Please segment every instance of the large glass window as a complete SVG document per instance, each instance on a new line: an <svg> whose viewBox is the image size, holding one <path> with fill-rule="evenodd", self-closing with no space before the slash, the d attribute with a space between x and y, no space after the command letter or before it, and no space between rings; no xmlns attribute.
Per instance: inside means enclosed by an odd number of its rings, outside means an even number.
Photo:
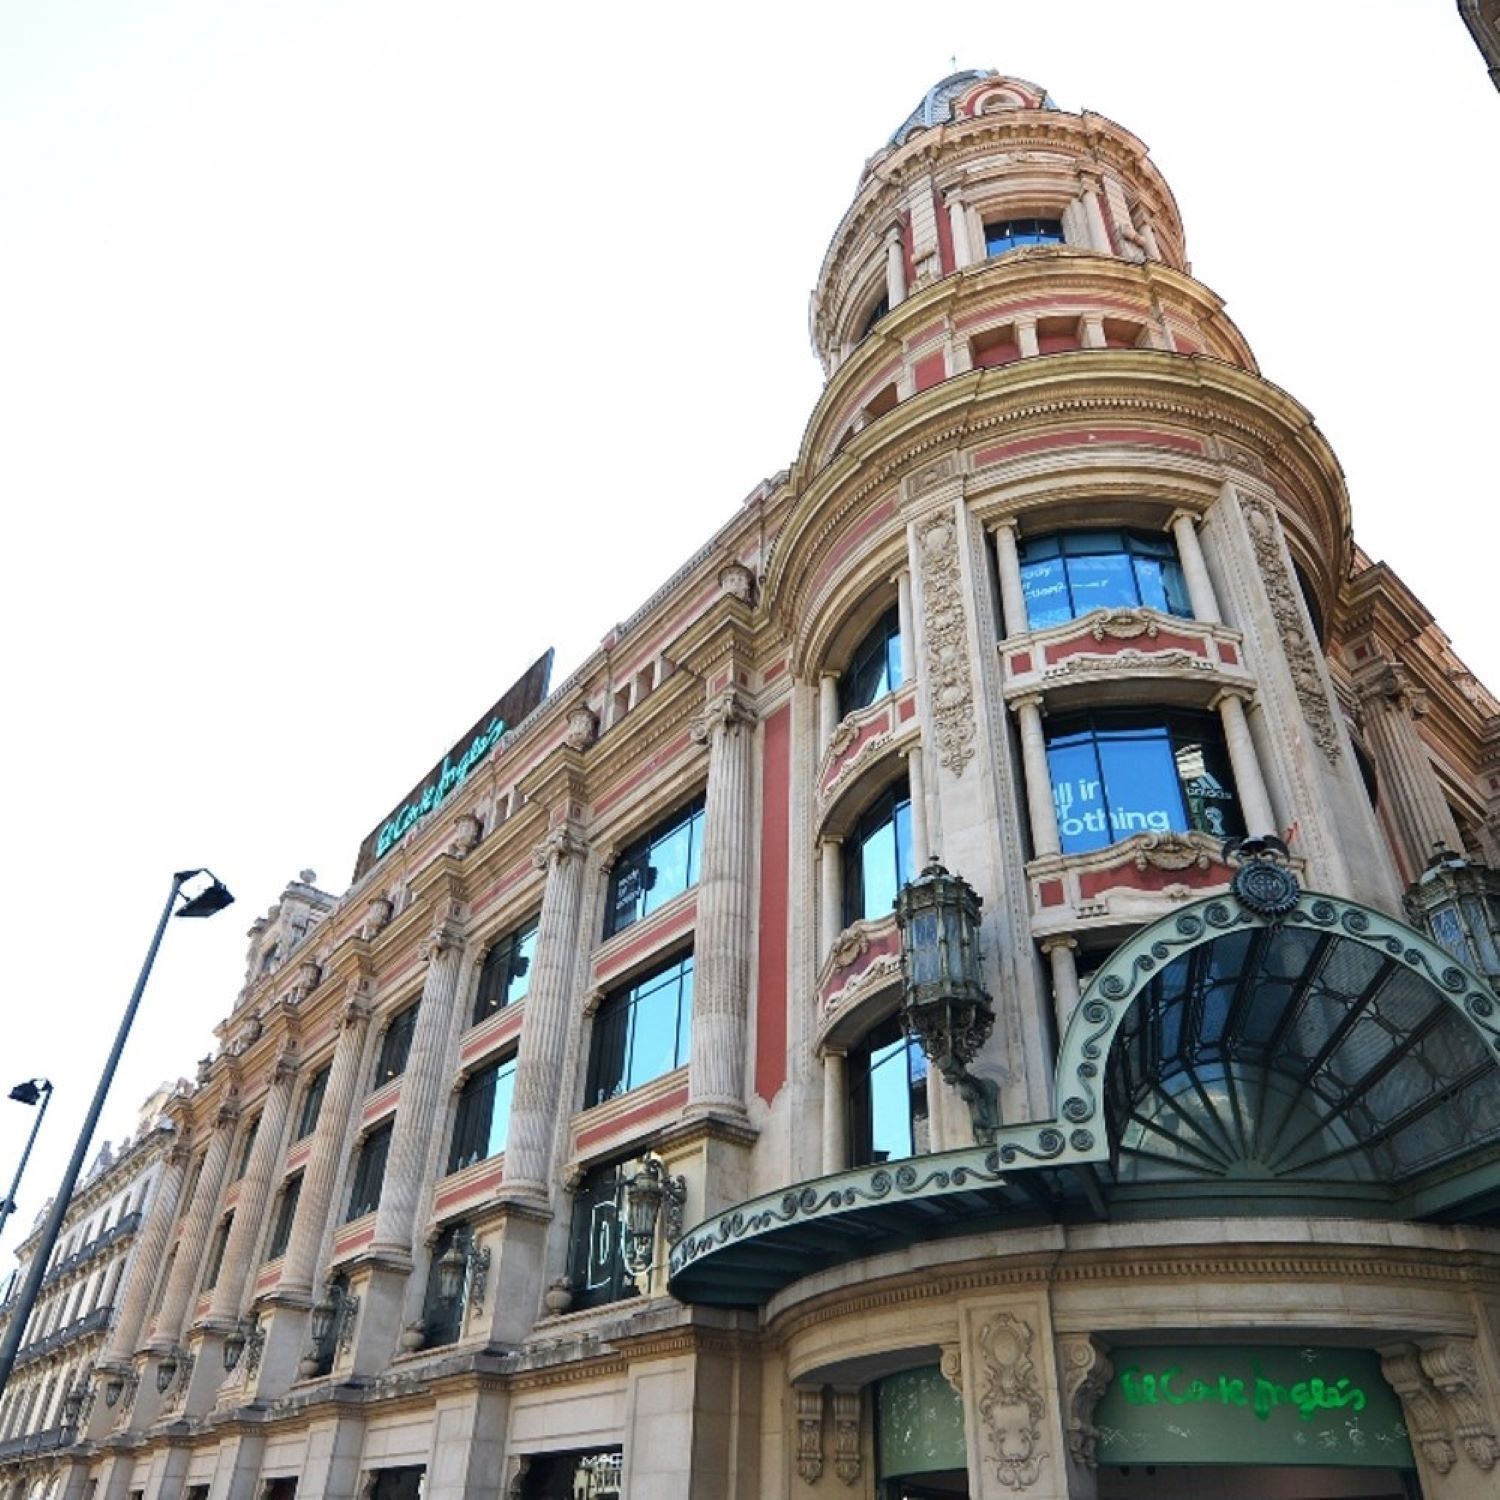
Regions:
<svg viewBox="0 0 1500 1500"><path fill-rule="evenodd" d="M624 1266L620 1234L621 1162L596 1166L585 1173L574 1194L570 1242L569 1274L577 1310L637 1295L637 1287Z"/></svg>
<svg viewBox="0 0 1500 1500"><path fill-rule="evenodd" d="M234 1176L236 1181L244 1177L249 1165L260 1123L260 1117L256 1116L248 1125L242 1138Z"/></svg>
<svg viewBox="0 0 1500 1500"><path fill-rule="evenodd" d="M649 834L624 850L618 857L609 877L604 935L608 937L635 923L694 885L698 881L705 802L701 796L655 827Z"/></svg>
<svg viewBox="0 0 1500 1500"><path fill-rule="evenodd" d="M414 1033L419 1003L414 1003L393 1016L381 1038L372 1087L377 1088L404 1073Z"/></svg>
<svg viewBox="0 0 1500 1500"><path fill-rule="evenodd" d="M346 1221L351 1221L377 1209L379 1204L384 1174L392 1136L393 1122L387 1121L368 1134L361 1145L356 1160Z"/></svg>
<svg viewBox="0 0 1500 1500"><path fill-rule="evenodd" d="M840 676L838 685L840 714L844 716L873 703L902 684L901 642L898 610L893 606L877 623L855 649L847 668Z"/></svg>
<svg viewBox="0 0 1500 1500"><path fill-rule="evenodd" d="M1244 833L1219 722L1210 715L1121 710L1061 717L1051 723L1047 738L1048 761L1063 853L1078 853L1098 849L1137 833L1201 831L1218 838Z"/></svg>
<svg viewBox="0 0 1500 1500"><path fill-rule="evenodd" d="M1027 217L1021 217L985 223L984 228L987 257L994 257L1025 246L1063 243L1063 230L1061 220Z"/></svg>
<svg viewBox="0 0 1500 1500"><path fill-rule="evenodd" d="M919 1046L907 1038L897 1015L875 1027L849 1055L848 1063L851 1166L857 1166L910 1157L930 1150L926 1059Z"/></svg>
<svg viewBox="0 0 1500 1500"><path fill-rule="evenodd" d="M274 1260L284 1255L288 1247L303 1181L303 1174L299 1172L285 1180L278 1199L276 1215L267 1249L267 1260Z"/></svg>
<svg viewBox="0 0 1500 1500"><path fill-rule="evenodd" d="M313 1133L317 1124L331 1071L331 1064L320 1068L311 1079L301 1104L294 1139L300 1141Z"/></svg>
<svg viewBox="0 0 1500 1500"><path fill-rule="evenodd" d="M222 1219L217 1227L210 1245L202 1286L203 1290L209 1290L215 1287L219 1276L235 1214L231 1211Z"/></svg>
<svg viewBox="0 0 1500 1500"><path fill-rule="evenodd" d="M592 1027L585 1107L592 1107L684 1065L689 1059L693 980L693 958L690 953L672 961L629 986L610 993L600 1005Z"/></svg>
<svg viewBox="0 0 1500 1500"><path fill-rule="evenodd" d="M623 1493L623 1450L616 1446L603 1449L539 1455L532 1458L521 1481L519 1493L523 1500L617 1500Z"/></svg>
<svg viewBox="0 0 1500 1500"><path fill-rule="evenodd" d="M904 777L881 794L862 815L844 844L844 925L863 919L875 919L891 914L899 887L914 876L912 847L910 793Z"/></svg>
<svg viewBox="0 0 1500 1500"><path fill-rule="evenodd" d="M472 1075L464 1085L459 1098L447 1169L451 1173L500 1153L505 1149L517 1068L517 1058L513 1055Z"/></svg>
<svg viewBox="0 0 1500 1500"><path fill-rule="evenodd" d="M1167 535L1116 530L1071 532L1023 540L1019 545L1022 585L1030 629L1040 629L1066 622L1095 610L1145 606L1180 617L1192 617L1185 584L1173 541Z"/></svg>
<svg viewBox="0 0 1500 1500"><path fill-rule="evenodd" d="M472 1021L477 1025L495 1012L524 998L528 991L530 970L535 954L539 924L533 919L491 946L485 956L481 969Z"/></svg>

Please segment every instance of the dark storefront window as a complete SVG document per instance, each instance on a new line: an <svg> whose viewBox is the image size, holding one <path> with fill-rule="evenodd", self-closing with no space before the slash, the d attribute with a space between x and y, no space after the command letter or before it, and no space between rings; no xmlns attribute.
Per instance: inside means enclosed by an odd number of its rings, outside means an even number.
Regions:
<svg viewBox="0 0 1500 1500"><path fill-rule="evenodd" d="M538 922L534 919L489 947L481 969L472 1021L477 1025L495 1012L524 998L528 992L530 968L534 959L538 932Z"/></svg>
<svg viewBox="0 0 1500 1500"><path fill-rule="evenodd" d="M874 1028L850 1053L848 1061L851 1166L859 1166L910 1157L930 1150L927 1084L927 1061L919 1046L908 1040L896 1015Z"/></svg>
<svg viewBox="0 0 1500 1500"><path fill-rule="evenodd" d="M298 1172L286 1180L279 1195L275 1219L267 1251L267 1259L275 1259L285 1254L289 1242L303 1180L303 1174Z"/></svg>
<svg viewBox="0 0 1500 1500"><path fill-rule="evenodd" d="M465 1083L459 1098L447 1169L451 1173L504 1151L517 1070L517 1058L513 1055L472 1075Z"/></svg>
<svg viewBox="0 0 1500 1500"><path fill-rule="evenodd" d="M898 888L914 876L910 798L907 780L903 778L885 790L861 816L844 845L844 925L863 919L876 919L891 914Z"/></svg>
<svg viewBox="0 0 1500 1500"><path fill-rule="evenodd" d="M610 874L606 907L604 937L609 937L642 919L698 882L705 804L701 796L656 826L649 834L621 852Z"/></svg>
<svg viewBox="0 0 1500 1500"><path fill-rule="evenodd" d="M569 1270L575 1309L591 1307L637 1295L637 1288L625 1270L620 1243L620 1199L622 1188L621 1162L595 1167L585 1174L573 1196Z"/></svg>
<svg viewBox="0 0 1500 1500"><path fill-rule="evenodd" d="M234 1215L231 1210L219 1223L210 1246L203 1282L203 1290L209 1290L216 1286L227 1244L233 1223Z"/></svg>
<svg viewBox="0 0 1500 1500"><path fill-rule="evenodd" d="M592 1026L585 1107L592 1107L681 1066L689 1060L693 980L693 957L691 952L670 962L630 985L609 994L601 1004Z"/></svg>
<svg viewBox="0 0 1500 1500"><path fill-rule="evenodd" d="M244 1177L249 1165L260 1123L260 1117L256 1116L247 1126L242 1139L234 1177L236 1181Z"/></svg>
<svg viewBox="0 0 1500 1500"><path fill-rule="evenodd" d="M521 1500L618 1500L622 1493L623 1450L619 1447L585 1451L536 1455L529 1459L520 1488Z"/></svg>
<svg viewBox="0 0 1500 1500"><path fill-rule="evenodd" d="M845 671L841 675L838 682L840 711L843 716L870 705L902 685L901 643L898 611L893 606L877 623L856 648Z"/></svg>
<svg viewBox="0 0 1500 1500"><path fill-rule="evenodd" d="M331 1071L331 1065L326 1065L314 1074L303 1098L294 1139L299 1141L311 1135L316 1128Z"/></svg>
<svg viewBox="0 0 1500 1500"><path fill-rule="evenodd" d="M994 257L1025 246L1063 243L1063 231L1061 221L1041 218L1016 218L984 224L984 229L987 257Z"/></svg>
<svg viewBox="0 0 1500 1500"><path fill-rule="evenodd" d="M1146 607L1181 617L1192 617L1185 583L1173 541L1163 534L1106 530L1071 532L1021 541L1019 548L1022 584L1027 610L1027 626L1035 630L1063 623L1098 609ZM1020 622L1006 622L1011 631L1020 628Z"/></svg>
<svg viewBox="0 0 1500 1500"><path fill-rule="evenodd" d="M375 1210L379 1204L385 1169L392 1136L393 1122L387 1121L366 1136L359 1150L355 1165L351 1194L346 1221L351 1221Z"/></svg>
<svg viewBox="0 0 1500 1500"><path fill-rule="evenodd" d="M377 1088L404 1073L414 1033L419 1003L414 1003L393 1016L381 1038L372 1087Z"/></svg>
<svg viewBox="0 0 1500 1500"><path fill-rule="evenodd" d="M421 1500L425 1486L425 1466L414 1465L385 1468L376 1471L369 1489L369 1500Z"/></svg>
<svg viewBox="0 0 1500 1500"><path fill-rule="evenodd" d="M1098 849L1137 833L1201 831L1219 839L1244 832L1219 722L1204 714L1115 711L1062 717L1052 723L1047 736L1048 761L1063 853L1078 853Z"/></svg>

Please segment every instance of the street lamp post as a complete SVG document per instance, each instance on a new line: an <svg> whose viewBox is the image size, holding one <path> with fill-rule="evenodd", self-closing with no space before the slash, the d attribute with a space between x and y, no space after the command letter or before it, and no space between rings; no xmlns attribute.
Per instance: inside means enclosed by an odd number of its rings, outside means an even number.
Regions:
<svg viewBox="0 0 1500 1500"><path fill-rule="evenodd" d="M31 1079L14 1087L8 1096L13 1100L35 1107L40 1103L8 1195L0 1203L0 1233L2 1233L7 1219L17 1206L16 1197L28 1161L53 1091L53 1085L47 1079Z"/></svg>
<svg viewBox="0 0 1500 1500"><path fill-rule="evenodd" d="M29 1263L27 1276L19 1294L0 1351L0 1396L4 1393L42 1281L134 1019L169 920L174 913L180 917L207 917L228 906L234 899L222 882L207 869L174 872L169 894L80 1131L71 1158L54 1197L53 1203ZM184 886L200 874L209 876L211 884L177 908Z"/></svg>

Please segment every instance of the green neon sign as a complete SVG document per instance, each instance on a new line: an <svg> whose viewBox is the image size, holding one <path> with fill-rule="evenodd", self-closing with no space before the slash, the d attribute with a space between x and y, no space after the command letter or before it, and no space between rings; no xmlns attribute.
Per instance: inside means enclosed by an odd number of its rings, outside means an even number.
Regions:
<svg viewBox="0 0 1500 1500"><path fill-rule="evenodd" d="M1100 1466L1139 1464L1356 1467L1407 1470L1415 1466L1399 1400L1383 1376L1378 1355L1365 1348L1267 1345L1114 1347L1109 1354L1116 1373L1095 1410Z"/></svg>
<svg viewBox="0 0 1500 1500"><path fill-rule="evenodd" d="M376 836L375 857L380 858L418 821L464 783L473 769L499 743L507 727L503 719L496 715L470 742L456 762L445 756L435 778L382 825Z"/></svg>

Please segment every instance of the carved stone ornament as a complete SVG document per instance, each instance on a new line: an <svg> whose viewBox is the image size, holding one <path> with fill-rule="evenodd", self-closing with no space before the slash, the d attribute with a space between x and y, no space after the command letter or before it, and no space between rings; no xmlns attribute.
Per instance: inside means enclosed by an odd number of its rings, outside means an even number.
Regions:
<svg viewBox="0 0 1500 1500"><path fill-rule="evenodd" d="M1127 648L1116 653L1106 654L1081 653L1068 656L1046 668L1043 673L1044 680L1052 682L1078 675L1115 673L1132 674L1147 670L1173 670L1211 672L1217 670L1211 661L1191 651L1175 648L1158 651L1143 651L1137 648Z"/></svg>
<svg viewBox="0 0 1500 1500"><path fill-rule="evenodd" d="M472 813L462 813L455 819L453 837L448 847L449 854L456 859L463 859L479 844L482 831L482 825L479 818Z"/></svg>
<svg viewBox="0 0 1500 1500"><path fill-rule="evenodd" d="M418 958L425 963L430 963L444 953L461 947L463 939L462 929L446 917L438 920L418 946Z"/></svg>
<svg viewBox="0 0 1500 1500"><path fill-rule="evenodd" d="M929 683L939 762L955 775L961 775L974 753L976 725L972 696L971 673L956 525L950 518L933 520L918 534L922 560L922 599Z"/></svg>
<svg viewBox="0 0 1500 1500"><path fill-rule="evenodd" d="M823 1427L824 1391L822 1386L813 1387L797 1386L794 1390L796 1410L796 1466L799 1476L808 1484L816 1483L821 1476L823 1467L822 1431Z"/></svg>
<svg viewBox="0 0 1500 1500"><path fill-rule="evenodd" d="M694 743L706 744L720 731L729 732L741 726L753 726L757 717L754 707L732 686L717 694L693 720L690 726L690 734Z"/></svg>
<svg viewBox="0 0 1500 1500"><path fill-rule="evenodd" d="M558 824L533 850L532 860L535 868L545 870L554 865L561 864L572 858L582 856L586 851L587 845L565 824Z"/></svg>
<svg viewBox="0 0 1500 1500"><path fill-rule="evenodd" d="M1127 608L1118 608L1110 611L1102 611L1093 617L1090 632L1095 640L1101 642L1106 639L1134 639L1143 635L1153 640L1159 635L1159 624L1155 616L1143 610Z"/></svg>
<svg viewBox="0 0 1500 1500"><path fill-rule="evenodd" d="M371 941L388 925L394 915L394 903L386 896L379 896L372 900L366 910L365 919L358 933L363 941Z"/></svg>
<svg viewBox="0 0 1500 1500"><path fill-rule="evenodd" d="M836 757L844 753L857 737L861 726L856 717L850 716L840 721L830 737L827 754L832 757Z"/></svg>
<svg viewBox="0 0 1500 1500"><path fill-rule="evenodd" d="M991 1451L998 1480L1009 1489L1025 1489L1036 1483L1046 1451L1041 1447L1041 1422L1045 1407L1031 1354L1034 1333L1029 1325L1008 1312L1000 1312L983 1324L976 1334L982 1381L977 1407Z"/></svg>
<svg viewBox="0 0 1500 1500"><path fill-rule="evenodd" d="M567 726L563 737L565 745L576 751L581 751L594 744L598 734L598 716L585 704L579 704L568 713Z"/></svg>
<svg viewBox="0 0 1500 1500"><path fill-rule="evenodd" d="M1097 1467L1096 1449L1099 1433L1093 1421L1094 1412L1113 1375L1113 1366L1103 1348L1087 1335L1065 1336L1059 1340L1059 1353L1062 1366L1062 1402L1066 1441L1070 1458L1077 1464L1090 1469Z"/></svg>
<svg viewBox="0 0 1500 1500"><path fill-rule="evenodd" d="M833 1394L834 1469L845 1485L853 1486L858 1482L862 1469L859 1439L861 1391L860 1387L834 1387Z"/></svg>
<svg viewBox="0 0 1500 1500"><path fill-rule="evenodd" d="M830 955L833 969L843 969L848 967L869 951L869 936L862 926L857 925L843 931L834 942Z"/></svg>
<svg viewBox="0 0 1500 1500"><path fill-rule="evenodd" d="M1297 590L1283 559L1279 521L1272 506L1266 500L1242 495L1241 502L1249 534L1282 643L1298 700L1316 745L1330 762L1338 761L1339 741L1334 715L1324 688L1314 648L1307 632Z"/></svg>
<svg viewBox="0 0 1500 1500"><path fill-rule="evenodd" d="M754 574L748 567L737 561L732 561L725 564L718 573L718 582L723 593L738 599L747 604L753 603L755 584Z"/></svg>
<svg viewBox="0 0 1500 1500"><path fill-rule="evenodd" d="M942 1346L940 1361L940 1372L956 1395L962 1398L963 1392L963 1377L961 1347L956 1344Z"/></svg>
<svg viewBox="0 0 1500 1500"><path fill-rule="evenodd" d="M1470 1459L1484 1472L1493 1471L1500 1460L1500 1444L1481 1387L1481 1379L1470 1339L1450 1339L1442 1343L1423 1348L1419 1357L1422 1371L1441 1393L1453 1417L1455 1434Z"/></svg>
<svg viewBox="0 0 1500 1500"><path fill-rule="evenodd" d="M1381 1366L1384 1377L1401 1400L1405 1422L1414 1445L1420 1449L1427 1462L1438 1475L1445 1475L1453 1468L1457 1457L1444 1411L1436 1390L1422 1370L1418 1351L1409 1345L1382 1350Z"/></svg>
<svg viewBox="0 0 1500 1500"><path fill-rule="evenodd" d="M1206 871L1213 862L1213 853L1207 845L1194 840L1191 835L1171 832L1143 834L1137 838L1133 860L1136 870L1144 871L1149 868L1177 871L1195 867Z"/></svg>

